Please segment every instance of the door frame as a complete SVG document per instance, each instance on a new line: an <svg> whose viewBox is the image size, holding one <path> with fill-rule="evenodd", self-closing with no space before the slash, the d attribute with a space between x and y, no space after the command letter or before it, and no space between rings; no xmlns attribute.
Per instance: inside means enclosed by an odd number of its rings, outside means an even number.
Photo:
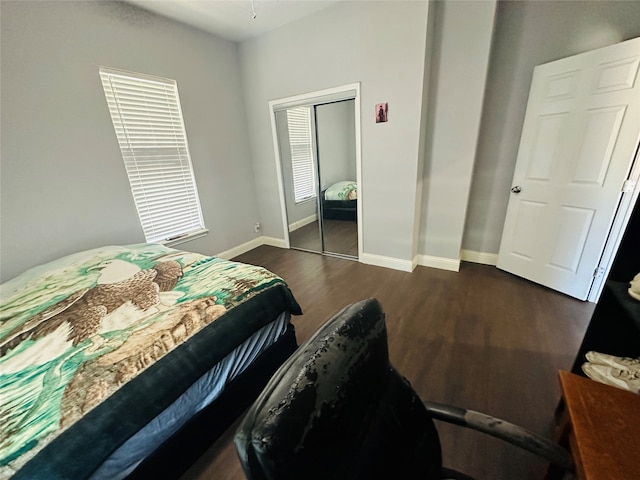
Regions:
<svg viewBox="0 0 640 480"><path fill-rule="evenodd" d="M610 227L607 239L603 247L601 258L596 271L586 300L596 304L603 290L613 264L614 259L627 227L632 213L640 195L640 135L636 144L636 151L631 163L626 181L633 182L633 189L626 192L622 190L623 186L621 186L621 194L615 214Z"/></svg>
<svg viewBox="0 0 640 480"><path fill-rule="evenodd" d="M272 138L276 168L280 201L283 235L285 248L290 248L290 242L282 166L276 126L275 112L288 107L301 106L314 106L341 100L354 100L356 172L356 180L358 187L358 198L357 209L358 259L362 259L363 249L362 208L364 195L363 190L361 156L361 123L360 100L360 82L358 82L272 100L268 102L272 134Z"/></svg>

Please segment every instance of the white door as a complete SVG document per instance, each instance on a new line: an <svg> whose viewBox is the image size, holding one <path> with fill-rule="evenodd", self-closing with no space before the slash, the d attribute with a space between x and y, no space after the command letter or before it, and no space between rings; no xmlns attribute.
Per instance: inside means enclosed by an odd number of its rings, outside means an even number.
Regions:
<svg viewBox="0 0 640 480"><path fill-rule="evenodd" d="M625 42L535 67L527 108L497 264L502 269L580 299L586 299L618 205L623 184L628 175L640 134L640 81L637 76L640 59L640 37Z"/></svg>

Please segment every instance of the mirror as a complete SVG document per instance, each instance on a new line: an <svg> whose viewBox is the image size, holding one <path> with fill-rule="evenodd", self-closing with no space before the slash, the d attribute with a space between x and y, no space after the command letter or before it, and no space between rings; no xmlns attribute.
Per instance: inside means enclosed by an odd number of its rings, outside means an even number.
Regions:
<svg viewBox="0 0 640 480"><path fill-rule="evenodd" d="M307 110L307 115L296 108L275 112L277 136L282 168L283 183L290 247L320 253L323 249L319 222L317 193L317 164L314 153L315 147L312 134L313 127L294 132L295 124L291 125L292 133L297 133L298 138L290 139L289 122L294 122L293 114L298 113L298 119L303 124L305 119L312 120L311 111Z"/></svg>
<svg viewBox="0 0 640 480"><path fill-rule="evenodd" d="M314 105L300 105L275 112L275 123L281 166L290 248L351 258L358 258L357 199L355 129L355 100L349 99Z"/></svg>
<svg viewBox="0 0 640 480"><path fill-rule="evenodd" d="M323 238L324 252L354 257L358 257L357 200L354 99L315 106L317 147L320 193L321 231Z"/></svg>

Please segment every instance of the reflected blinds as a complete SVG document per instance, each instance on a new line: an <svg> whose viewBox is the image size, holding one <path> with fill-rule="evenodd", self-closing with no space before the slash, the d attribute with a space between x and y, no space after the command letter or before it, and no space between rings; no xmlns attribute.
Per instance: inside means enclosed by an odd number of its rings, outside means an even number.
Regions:
<svg viewBox="0 0 640 480"><path fill-rule="evenodd" d="M311 122L311 107L298 107L287 110L287 117L289 140L291 151L295 202L299 203L316 196L312 145Z"/></svg>
<svg viewBox="0 0 640 480"><path fill-rule="evenodd" d="M126 169L138 214L147 242L163 242L205 230L190 157L176 82L170 79L159 78L133 73L101 68L100 75L111 117Z"/></svg>

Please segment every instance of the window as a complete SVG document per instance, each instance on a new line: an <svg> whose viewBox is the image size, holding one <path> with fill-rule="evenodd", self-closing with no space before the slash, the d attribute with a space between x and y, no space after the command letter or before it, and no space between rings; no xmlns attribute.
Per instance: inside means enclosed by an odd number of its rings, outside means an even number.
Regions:
<svg viewBox="0 0 640 480"><path fill-rule="evenodd" d="M287 117L289 140L291 150L294 192L295 202L299 203L316 196L314 168L312 148L311 119L310 107L299 107L287 109Z"/></svg>
<svg viewBox="0 0 640 480"><path fill-rule="evenodd" d="M100 68L100 74L107 102L140 220L147 242L162 242L206 232L191 163L176 82L170 79L152 77L140 74Z"/></svg>

